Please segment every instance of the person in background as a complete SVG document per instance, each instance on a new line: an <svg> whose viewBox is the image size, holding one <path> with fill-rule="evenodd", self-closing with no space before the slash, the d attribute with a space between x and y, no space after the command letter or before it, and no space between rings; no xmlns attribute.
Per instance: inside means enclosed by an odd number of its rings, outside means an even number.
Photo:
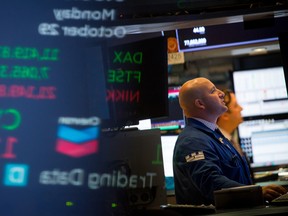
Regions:
<svg viewBox="0 0 288 216"><path fill-rule="evenodd" d="M224 101L228 109L228 110L221 115L219 117L217 120L217 124L220 130L225 137L231 142L234 147L243 158L244 156L244 160L247 160L247 164L248 163L252 181L254 183L255 181L251 166L250 166L248 158L244 151L242 149L238 141L237 127L243 122L243 118L241 114L241 112L243 109L238 103L234 92L228 89L223 90L223 91L225 95L224 97Z"/></svg>
<svg viewBox="0 0 288 216"><path fill-rule="evenodd" d="M185 127L178 137L175 146L173 156L173 166L176 202L179 204L207 205L214 204L214 191L224 188L243 186L252 184L252 180L247 162L237 151L225 136L219 130L217 124L217 120L222 114L228 110L224 100L225 95L221 90L217 89L211 81L203 77L199 77L188 81L182 85L179 94L179 102L187 120ZM262 192L265 199L269 201L287 192L284 187L276 185L269 185L262 187Z"/></svg>
<svg viewBox="0 0 288 216"><path fill-rule="evenodd" d="M235 148L240 154L240 155L244 156L244 153L240 146L238 141L238 137L236 131L237 127L243 122L243 118L241 114L241 112L243 109L238 103L235 96L234 92L228 89L224 90L223 91L225 95L224 98L224 101L228 109L228 110L218 117L217 121L217 125L218 125L220 130L225 137L232 143Z"/></svg>

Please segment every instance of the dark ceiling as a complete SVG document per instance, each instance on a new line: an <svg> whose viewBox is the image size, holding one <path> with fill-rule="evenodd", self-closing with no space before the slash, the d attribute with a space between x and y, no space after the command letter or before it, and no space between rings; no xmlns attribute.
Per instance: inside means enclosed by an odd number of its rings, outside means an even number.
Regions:
<svg viewBox="0 0 288 216"><path fill-rule="evenodd" d="M198 20L228 16L242 15L275 11L280 11L288 9L288 1L286 0L237 0L162 0L127 0L122 3L118 9L118 17L120 21L124 21L133 24L146 23L149 19L149 23L153 23L166 20L172 17L173 21Z"/></svg>

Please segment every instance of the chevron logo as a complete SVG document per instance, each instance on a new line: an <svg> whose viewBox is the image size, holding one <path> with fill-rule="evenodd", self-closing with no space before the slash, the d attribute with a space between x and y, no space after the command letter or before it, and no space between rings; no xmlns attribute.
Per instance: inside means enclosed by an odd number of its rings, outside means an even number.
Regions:
<svg viewBox="0 0 288 216"><path fill-rule="evenodd" d="M93 154L98 152L99 144L98 137L99 139L99 127L95 126L91 126L83 129L77 129L67 126L63 125L59 125L58 130L58 138L56 146L56 151L62 154L77 158Z"/></svg>

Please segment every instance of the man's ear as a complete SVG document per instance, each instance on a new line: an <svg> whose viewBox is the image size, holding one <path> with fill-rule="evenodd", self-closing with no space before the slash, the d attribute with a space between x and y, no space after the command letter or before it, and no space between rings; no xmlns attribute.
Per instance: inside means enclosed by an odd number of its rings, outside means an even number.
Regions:
<svg viewBox="0 0 288 216"><path fill-rule="evenodd" d="M201 99L196 99L195 102L195 106L201 109L205 109L205 106Z"/></svg>

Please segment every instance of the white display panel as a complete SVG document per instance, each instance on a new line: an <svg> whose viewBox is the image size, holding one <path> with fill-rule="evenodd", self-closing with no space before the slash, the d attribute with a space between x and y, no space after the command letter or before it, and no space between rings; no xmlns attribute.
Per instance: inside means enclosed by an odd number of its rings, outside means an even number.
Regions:
<svg viewBox="0 0 288 216"><path fill-rule="evenodd" d="M250 70L238 71L234 71L233 74L234 89L237 100L239 104L243 107L242 113L242 117L261 116L278 114L287 113L288 111L287 84L285 78L283 67L274 67L272 68L256 69Z"/></svg>
<svg viewBox="0 0 288 216"><path fill-rule="evenodd" d="M281 119L277 120L271 119L258 119L254 120L246 121L239 125L238 129L241 146L246 153L248 157L252 158L251 166L255 168L262 167L284 165L288 165L288 119Z"/></svg>
<svg viewBox="0 0 288 216"><path fill-rule="evenodd" d="M172 177L173 175L173 152L176 141L178 136L176 135L173 135L169 136L161 136L162 152L164 167L164 173L165 177Z"/></svg>

